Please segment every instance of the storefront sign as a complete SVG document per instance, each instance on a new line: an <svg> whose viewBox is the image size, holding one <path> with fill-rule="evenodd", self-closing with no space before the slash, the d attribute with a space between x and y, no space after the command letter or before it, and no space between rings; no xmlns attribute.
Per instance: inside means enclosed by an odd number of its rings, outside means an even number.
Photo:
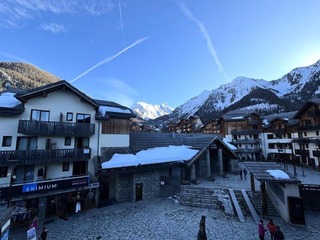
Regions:
<svg viewBox="0 0 320 240"><path fill-rule="evenodd" d="M28 184L15 185L11 186L11 197L24 196L22 195L35 193L39 194L52 191L59 190L64 190L74 188L78 188L88 186L90 179L89 181L89 176L83 176L85 177L67 178L69 179L58 180L54 180L37 182L27 183ZM8 193L10 192L9 187L5 187L7 188L1 188L2 195L1 193L0 195L0 200L2 197L2 199L6 198Z"/></svg>

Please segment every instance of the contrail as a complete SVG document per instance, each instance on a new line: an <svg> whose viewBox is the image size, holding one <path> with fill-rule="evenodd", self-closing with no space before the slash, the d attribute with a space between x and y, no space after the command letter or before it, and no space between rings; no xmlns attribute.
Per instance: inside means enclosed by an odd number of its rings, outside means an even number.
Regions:
<svg viewBox="0 0 320 240"><path fill-rule="evenodd" d="M119 0L119 11L120 21L122 34L123 42L123 46L125 44L124 41L124 31L123 20L122 13L121 4Z"/></svg>
<svg viewBox="0 0 320 240"><path fill-rule="evenodd" d="M149 38L150 37L145 37L136 41L127 47L116 54L105 59L101 61L83 73L79 75L79 76L74 79L68 82L71 83L77 80L85 75L96 68L111 61L117 57L131 48L141 43Z"/></svg>
<svg viewBox="0 0 320 240"><path fill-rule="evenodd" d="M203 24L196 18L195 18L191 12L183 3L179 2L177 2L178 5L184 15L192 21L196 23L200 30L202 34L206 41L207 46L219 70L225 77L229 78L228 74L225 72L217 54L217 52L207 31Z"/></svg>

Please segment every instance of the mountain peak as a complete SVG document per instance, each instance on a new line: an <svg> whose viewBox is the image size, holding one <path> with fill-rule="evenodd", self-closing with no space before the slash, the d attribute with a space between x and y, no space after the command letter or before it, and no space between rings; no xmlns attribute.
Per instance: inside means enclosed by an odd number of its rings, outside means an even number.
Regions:
<svg viewBox="0 0 320 240"><path fill-rule="evenodd" d="M138 102L132 106L132 109L137 115L138 116L144 119L154 119L160 117L164 115L170 114L173 110L173 108L164 103L160 105L154 105L143 102Z"/></svg>

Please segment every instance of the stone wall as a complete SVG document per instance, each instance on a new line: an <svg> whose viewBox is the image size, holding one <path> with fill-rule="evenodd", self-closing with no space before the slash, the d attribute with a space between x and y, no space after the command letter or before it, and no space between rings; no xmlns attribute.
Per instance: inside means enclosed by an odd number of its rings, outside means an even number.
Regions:
<svg viewBox="0 0 320 240"><path fill-rule="evenodd" d="M119 202L128 201L130 201L132 197L133 192L132 189L133 182L133 178L132 174L128 174L126 175L118 175L117 188L116 200Z"/></svg>
<svg viewBox="0 0 320 240"><path fill-rule="evenodd" d="M135 201L136 194L135 190L137 189L135 188L137 183L142 183L143 188L142 197L144 199L149 198L156 197L160 195L160 172L156 171L151 171L153 172L137 173L133 175L132 193L133 191L132 201Z"/></svg>

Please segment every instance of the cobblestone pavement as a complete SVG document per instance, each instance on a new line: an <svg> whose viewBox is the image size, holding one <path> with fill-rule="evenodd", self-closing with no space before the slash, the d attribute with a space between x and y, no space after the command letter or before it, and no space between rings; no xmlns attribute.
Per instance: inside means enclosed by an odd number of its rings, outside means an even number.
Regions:
<svg viewBox="0 0 320 240"><path fill-rule="evenodd" d="M56 217L52 223L45 225L48 229L48 240L80 240L108 239L117 240L142 240L146 239L187 240L196 239L199 227L199 223L202 215L206 215L206 231L208 239L222 239L249 240L258 239L257 229L257 225L250 216L246 216L246 222L242 223L235 217L225 215L222 211L215 209L211 209L195 208L182 205L169 198L157 198L153 199L148 199L133 203L129 202L122 203L106 207L81 212L68 217L68 222ZM320 212L306 211L306 226L288 224L280 218L273 218L275 224L280 226L285 235L286 239L298 240L303 239L319 239L320 229ZM239 176L235 175L230 175L225 178L218 178L210 184L215 186L227 188L242 189L250 187L249 180L239 180ZM320 173L313 170L305 169L305 177L300 174L303 179L312 183L320 183ZM26 239L25 230L10 233L13 240L18 240ZM268 233L265 239L269 239Z"/></svg>

